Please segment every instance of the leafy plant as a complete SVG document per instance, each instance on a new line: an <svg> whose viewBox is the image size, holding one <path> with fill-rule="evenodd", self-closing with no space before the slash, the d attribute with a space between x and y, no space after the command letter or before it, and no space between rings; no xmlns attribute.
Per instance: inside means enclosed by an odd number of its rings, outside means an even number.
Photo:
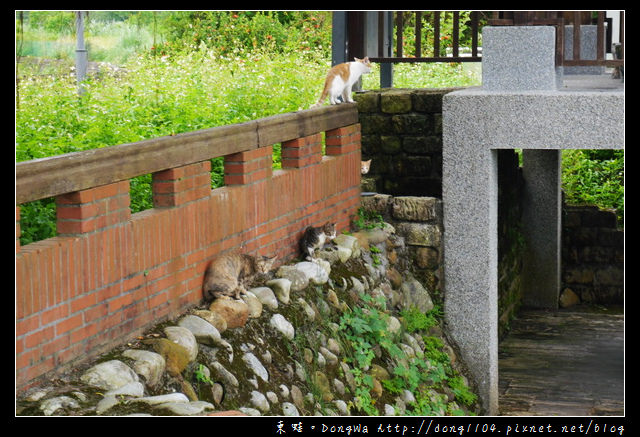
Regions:
<svg viewBox="0 0 640 437"><path fill-rule="evenodd" d="M383 217L378 213L374 211L370 211L360 206L356 215L353 220L353 225L357 228L363 230L369 230L377 228L383 229L385 225Z"/></svg>
<svg viewBox="0 0 640 437"><path fill-rule="evenodd" d="M193 374L197 383L202 383L206 384L213 385L213 381L210 378L207 373L206 368L203 364L199 364L198 368L196 369L195 370Z"/></svg>
<svg viewBox="0 0 640 437"><path fill-rule="evenodd" d="M442 317L442 313L440 310L439 306L434 306L434 309L425 314L415 306L411 306L409 309L401 310L400 313L403 319L407 331L412 333L420 331L426 330L438 324L438 319Z"/></svg>
<svg viewBox="0 0 640 437"><path fill-rule="evenodd" d="M461 376L456 376L448 379L448 383L453 392L456 396L456 399L463 404L467 406L470 406L477 401L477 396L471 392Z"/></svg>
<svg viewBox="0 0 640 437"><path fill-rule="evenodd" d="M562 168L563 190L565 194L567 203L582 204L594 204L602 208L612 208L616 210L619 224L623 226L624 210L624 150L564 150L562 156Z"/></svg>

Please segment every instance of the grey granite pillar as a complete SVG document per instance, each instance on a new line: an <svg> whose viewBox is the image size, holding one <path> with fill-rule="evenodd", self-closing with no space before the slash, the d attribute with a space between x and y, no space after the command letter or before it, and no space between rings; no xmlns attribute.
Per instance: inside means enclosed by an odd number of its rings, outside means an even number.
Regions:
<svg viewBox="0 0 640 437"><path fill-rule="evenodd" d="M562 80L562 67L556 68L555 63L555 28L544 26L514 26L494 27L488 26L483 29L482 87L486 90L514 91L531 90L554 90L558 88Z"/></svg>
<svg viewBox="0 0 640 437"><path fill-rule="evenodd" d="M531 289L528 299L546 304L557 296L559 241L559 154L561 149L620 148L624 147L624 94L622 89L587 89L582 82L579 88L557 87L558 76L554 55L554 27L534 26L525 29L516 27L497 28L485 27L483 31L483 86L449 93L443 97L443 201L444 225L444 309L447 326L475 380L485 412L490 415L498 414L497 251L497 149L525 149L528 191L529 237L534 253L531 258L540 265L529 270ZM541 275L547 277L542 288L535 278Z"/></svg>
<svg viewBox="0 0 640 437"><path fill-rule="evenodd" d="M593 60L597 59L597 25L580 25L580 59L589 60ZM563 69L564 74L604 74L605 70L605 66L568 66ZM573 60L573 25L565 25L564 44L564 59Z"/></svg>
<svg viewBox="0 0 640 437"><path fill-rule="evenodd" d="M532 150L524 149L523 154L524 199L523 204L523 230L526 246L523 262L522 281L524 306L540 308L557 309L560 288L561 232L561 150Z"/></svg>

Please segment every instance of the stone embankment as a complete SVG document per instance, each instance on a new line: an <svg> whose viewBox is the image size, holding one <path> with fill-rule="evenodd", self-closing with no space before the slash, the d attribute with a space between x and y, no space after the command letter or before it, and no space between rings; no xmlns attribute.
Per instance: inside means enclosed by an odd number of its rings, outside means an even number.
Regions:
<svg viewBox="0 0 640 437"><path fill-rule="evenodd" d="M269 415L274 416L323 415L356 415L467 414L478 410L462 368L438 321L437 297L412 269L417 254L422 271L436 262L428 257L438 253L440 234L440 226L418 226L417 218L430 214L440 201L428 198L391 199L379 198L396 218L405 214L411 219L403 223L363 223L370 229L340 236L318 253L315 262L299 262L281 266L269 275L257 279L241 301L225 297L158 326L146 334L88 364L26 393L17 402L17 415Z"/></svg>

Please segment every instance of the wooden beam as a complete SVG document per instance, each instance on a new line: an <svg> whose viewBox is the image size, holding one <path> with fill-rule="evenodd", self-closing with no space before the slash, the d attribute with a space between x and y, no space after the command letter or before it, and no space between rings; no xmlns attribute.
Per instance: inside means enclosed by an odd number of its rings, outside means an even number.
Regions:
<svg viewBox="0 0 640 437"><path fill-rule="evenodd" d="M429 62L481 62L482 57L478 56L460 56L456 57L450 56L443 56L441 57L429 57L411 58L403 57L369 58L371 62L382 63L406 63Z"/></svg>
<svg viewBox="0 0 640 437"><path fill-rule="evenodd" d="M358 115L355 104L341 104L268 117L263 119L247 122L125 144L16 163L16 205L20 204L129 179L135 177L243 151L250 150L332 129L357 123Z"/></svg>

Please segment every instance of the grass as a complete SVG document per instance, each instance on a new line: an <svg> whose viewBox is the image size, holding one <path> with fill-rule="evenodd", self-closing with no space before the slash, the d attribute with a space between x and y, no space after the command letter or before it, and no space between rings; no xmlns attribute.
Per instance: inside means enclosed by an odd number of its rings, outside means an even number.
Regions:
<svg viewBox="0 0 640 437"><path fill-rule="evenodd" d="M91 36L88 40L90 59L114 62L123 68L114 74L107 72L89 78L84 85L85 95L77 96L77 85L71 72L73 39L70 34L55 34L50 31L25 26L21 61L19 65L16 98L16 162L125 143L131 143L151 138L236 123L307 108L317 100L331 63L328 48L320 44L315 48L305 45L283 52L270 47L251 49L240 46L222 51L202 44L180 51L149 50L154 38L148 29L125 22L104 23L96 22L91 24ZM568 199L617 208L619 217L623 215L623 157L595 161L588 155L565 155L564 180ZM394 64L394 88L476 86L481 84L480 63L453 63L408 64ZM53 198L21 205L21 245L55 236L55 206ZM152 207L149 174L131 180L131 207L133 213ZM363 76L363 89L379 89L379 65L373 64L373 73ZM213 161L212 189L223 185L221 158ZM274 166L278 168L280 156L274 152ZM58 57L56 61L32 57L35 56ZM287 43L293 48L298 40Z"/></svg>

